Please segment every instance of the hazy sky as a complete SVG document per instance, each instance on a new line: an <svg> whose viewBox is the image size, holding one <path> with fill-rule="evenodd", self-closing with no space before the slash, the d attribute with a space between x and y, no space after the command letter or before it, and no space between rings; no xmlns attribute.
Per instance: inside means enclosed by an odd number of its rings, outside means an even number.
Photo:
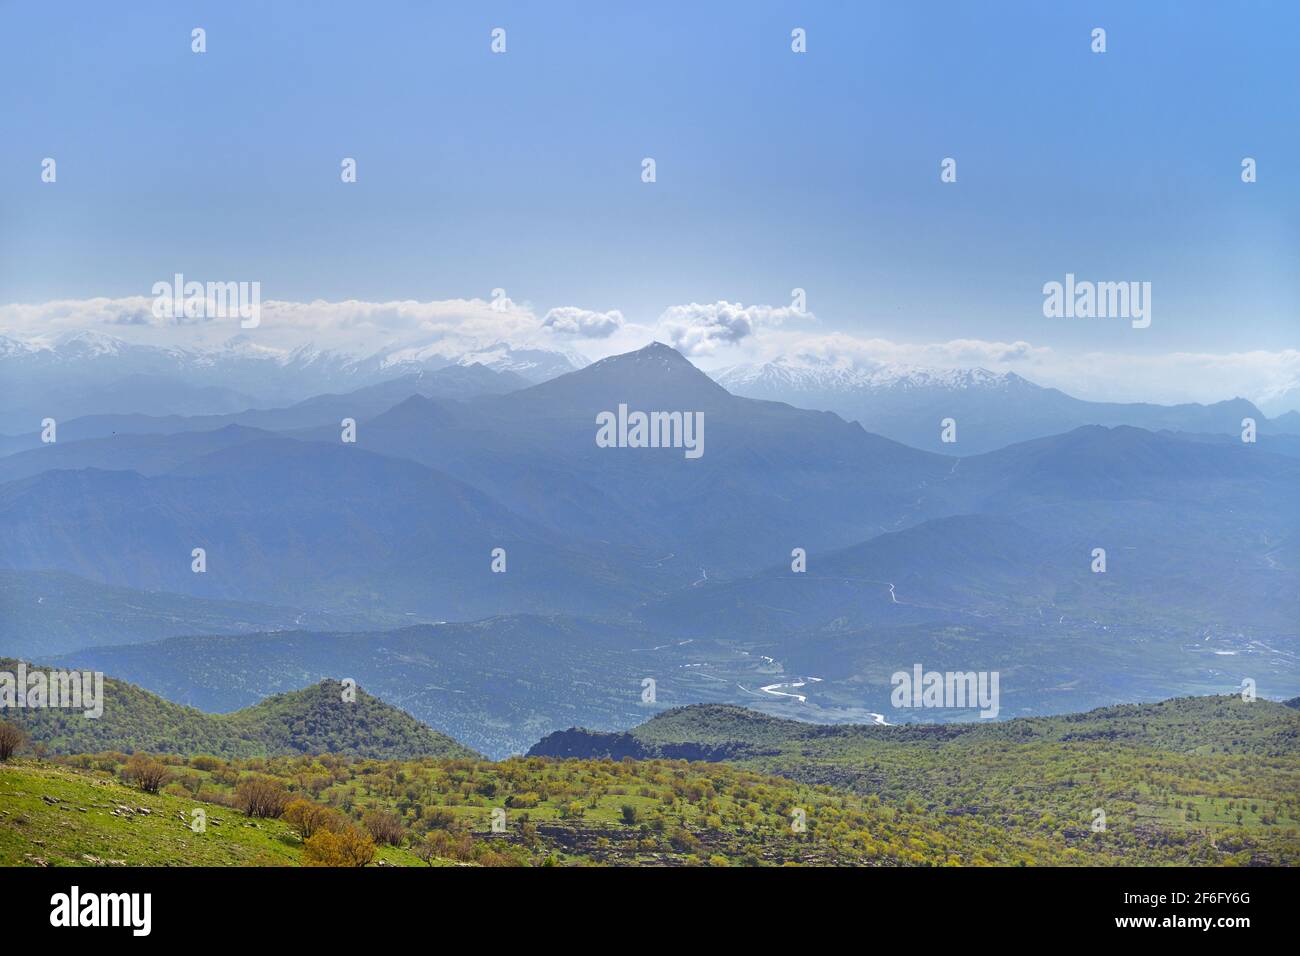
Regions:
<svg viewBox="0 0 1300 956"><path fill-rule="evenodd" d="M1225 389L1273 399L1300 378L1297 303L1300 298L1300 7L1293 3L1203 4L947 3L322 3L0 3L0 305L0 332L39 334L51 316L102 315L104 308L42 302L147 297L153 284L180 271L193 280L260 280L263 300L427 304L416 308L480 320L493 288L507 290L515 323L595 357L661 336L715 366L809 347L861 357L1005 368L1094 397L1221 398ZM1070 272L1085 280L1151 282L1151 327L1137 330L1121 319L1045 319L1042 286ZM268 341L331 340L341 327L386 346L391 327L339 319L339 305L294 311L301 323L262 330ZM143 329L132 333L182 342L195 330ZM787 311L794 287L806 289L808 316ZM342 158L357 159L358 183L340 182ZM191 53L191 28L207 29L207 53ZM1258 182L1241 182L1242 157L1257 159ZM939 182L944 157L957 159L957 183ZM1090 51L1092 28L1106 28L1107 53ZM790 51L793 28L807 30L807 54ZM57 160L57 183L40 182L43 158ZM489 50L494 27L506 29L506 54ZM657 183L641 182L644 157L656 160Z"/></svg>

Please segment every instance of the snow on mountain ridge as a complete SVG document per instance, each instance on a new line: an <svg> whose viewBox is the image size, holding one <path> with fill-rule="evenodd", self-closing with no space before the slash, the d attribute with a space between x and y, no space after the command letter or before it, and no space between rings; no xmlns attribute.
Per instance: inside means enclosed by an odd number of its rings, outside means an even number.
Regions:
<svg viewBox="0 0 1300 956"><path fill-rule="evenodd" d="M851 362L782 357L763 364L734 366L714 373L712 377L730 391L763 390L799 392L838 392L843 391L932 388L951 390L981 389L986 390L1002 390L1024 380L1012 373L994 373L982 368L963 368L945 369L890 363L863 364Z"/></svg>
<svg viewBox="0 0 1300 956"><path fill-rule="evenodd" d="M86 361L126 361L133 357L148 363L153 371L165 367L178 374L199 370L211 372L226 368L274 368L330 377L381 379L426 367L479 364L496 371L511 371L537 382L588 365L588 360L574 352L513 346L503 341L469 351L441 341L363 354L319 348L310 342L287 350L264 344L246 334L236 335L215 347L183 348L132 343L96 330L79 330L25 340L0 335L0 359L21 362L31 360L61 364Z"/></svg>

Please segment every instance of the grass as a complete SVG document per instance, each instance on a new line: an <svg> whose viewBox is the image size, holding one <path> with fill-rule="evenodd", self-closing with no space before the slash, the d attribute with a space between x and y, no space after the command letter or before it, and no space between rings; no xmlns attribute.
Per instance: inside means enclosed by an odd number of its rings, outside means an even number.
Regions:
<svg viewBox="0 0 1300 956"><path fill-rule="evenodd" d="M302 843L282 821L271 819L248 820L239 812L165 794L150 795L124 785L105 772L82 770L20 759L0 768L0 866L296 866L301 861ZM376 857L394 865L423 865L409 851L385 846ZM206 813L206 832L194 832L190 825L195 808Z"/></svg>

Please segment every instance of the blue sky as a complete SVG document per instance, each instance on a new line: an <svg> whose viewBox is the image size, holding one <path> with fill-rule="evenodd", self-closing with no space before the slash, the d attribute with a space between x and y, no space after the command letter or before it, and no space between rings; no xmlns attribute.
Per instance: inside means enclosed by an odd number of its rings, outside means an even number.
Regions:
<svg viewBox="0 0 1300 956"><path fill-rule="evenodd" d="M281 2L0 4L0 89L6 147L0 151L0 304L146 295L154 281L173 275L261 281L263 298L298 301L474 300L500 286L538 315L558 306L617 311L639 329L680 303L788 304L792 287L807 289L810 332L916 344L957 340L1027 343L1064 354L1279 353L1295 349L1300 288L1300 85L1296 81L1300 15L1293 3L1245 3L1219 9L1182 3L705 3L333 4ZM1137 331L1121 321L1044 319L1041 285L1070 271L1085 279L1151 281L1153 325ZM939 161L957 158L958 183L939 183ZM1240 182L1241 157L1258 159L1259 182ZM359 182L340 183L341 158L356 157ZM58 184L40 183L40 161L57 158ZM489 52L491 28L507 29L507 54ZM808 53L790 52L791 28L807 29ZM208 53L190 52L192 27L206 28ZM1092 27L1107 29L1107 53L1090 52ZM641 183L640 161L654 157L659 181Z"/></svg>

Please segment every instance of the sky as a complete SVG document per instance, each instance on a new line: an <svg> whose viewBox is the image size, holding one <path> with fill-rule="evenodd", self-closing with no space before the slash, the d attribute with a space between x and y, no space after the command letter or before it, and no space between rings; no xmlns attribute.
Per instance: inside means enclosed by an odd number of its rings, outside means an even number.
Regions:
<svg viewBox="0 0 1300 956"><path fill-rule="evenodd" d="M372 352L432 335L526 339L599 357L661 339L708 368L791 355L1010 370L1089 398L1210 401L1242 394L1275 411L1300 406L1300 82L1300 7L1292 3L865 3L330 3L326 2L0 3L0 333L28 338L79 324L158 344L209 345L240 331L226 324L168 325L138 321L158 280L259 281L267 318L255 334L276 348L308 343ZM1121 318L1045 318L1043 285L1071 273L1081 280L1151 282L1151 326L1137 329ZM356 159L357 182L341 182L342 159ZM940 182L940 162L956 159L956 182ZM1242 158L1256 160L1257 182L1242 183ZM206 30L206 53L191 52L193 28ZM806 30L806 53L791 51L793 29ZM41 181L43 159L56 160L56 182ZM1091 51L1095 27L1106 29L1106 52ZM491 51L493 29L505 30L505 53ZM643 159L655 160L656 182L642 182ZM806 309L792 309L792 289L804 289Z"/></svg>

